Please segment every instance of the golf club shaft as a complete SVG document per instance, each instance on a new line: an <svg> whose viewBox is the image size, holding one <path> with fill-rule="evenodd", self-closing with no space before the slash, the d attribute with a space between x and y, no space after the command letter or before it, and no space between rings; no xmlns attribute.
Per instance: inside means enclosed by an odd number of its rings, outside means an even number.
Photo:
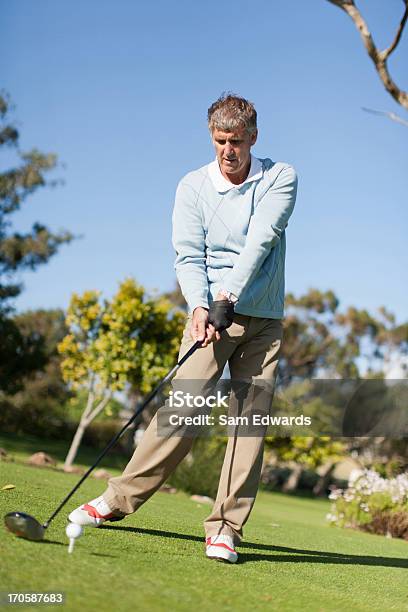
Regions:
<svg viewBox="0 0 408 612"><path fill-rule="evenodd" d="M63 500L54 512L43 525L45 530L72 496L100 462L107 453L115 444L125 431L135 420L167 382L169 382L180 367L201 345L202 341L197 341L192 346L171 370L167 374L161 381L148 395L133 415L117 434L112 439L99 455L94 463L86 472L75 486Z"/></svg>

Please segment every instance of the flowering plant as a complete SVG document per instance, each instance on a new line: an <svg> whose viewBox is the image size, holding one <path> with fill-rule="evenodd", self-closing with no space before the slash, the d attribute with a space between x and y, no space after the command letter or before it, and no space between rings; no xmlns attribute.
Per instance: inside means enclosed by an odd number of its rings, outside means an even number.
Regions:
<svg viewBox="0 0 408 612"><path fill-rule="evenodd" d="M350 475L347 489L336 489L331 492L329 497L333 502L331 509L326 518L332 524L344 527L354 528L395 537L401 537L408 540L408 472L389 479L383 478L373 470L365 469L363 470L353 470Z"/></svg>

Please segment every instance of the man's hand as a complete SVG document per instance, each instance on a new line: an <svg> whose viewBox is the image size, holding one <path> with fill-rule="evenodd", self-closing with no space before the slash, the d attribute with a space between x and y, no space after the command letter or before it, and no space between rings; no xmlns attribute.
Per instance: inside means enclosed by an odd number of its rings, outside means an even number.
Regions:
<svg viewBox="0 0 408 612"><path fill-rule="evenodd" d="M211 343L219 340L221 336L219 332L216 331L213 325L208 323L208 311L202 307L198 307L194 309L193 313L191 329L190 333L194 341L202 341L202 348L207 346Z"/></svg>
<svg viewBox="0 0 408 612"><path fill-rule="evenodd" d="M211 303L208 314L208 318L209 324L213 326L217 331L221 332L225 330L231 326L233 322L234 310L234 306L233 302L225 298L221 300L216 300Z"/></svg>

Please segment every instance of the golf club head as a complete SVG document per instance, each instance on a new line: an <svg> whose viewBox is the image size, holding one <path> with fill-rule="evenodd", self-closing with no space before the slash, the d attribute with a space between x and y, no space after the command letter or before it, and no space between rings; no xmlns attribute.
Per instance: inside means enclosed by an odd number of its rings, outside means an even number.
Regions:
<svg viewBox="0 0 408 612"><path fill-rule="evenodd" d="M4 518L6 527L9 531L20 537L34 541L39 541L44 539L45 528L33 517L23 512L11 512L6 514Z"/></svg>

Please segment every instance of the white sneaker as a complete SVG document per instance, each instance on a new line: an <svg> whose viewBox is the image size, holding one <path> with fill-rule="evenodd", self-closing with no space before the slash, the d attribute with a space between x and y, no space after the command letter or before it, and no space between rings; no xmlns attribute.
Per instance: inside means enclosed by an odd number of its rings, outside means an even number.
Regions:
<svg viewBox="0 0 408 612"><path fill-rule="evenodd" d="M239 557L236 551L235 551L233 539L231 536L221 534L219 535L206 538L206 555L208 558L235 563Z"/></svg>
<svg viewBox="0 0 408 612"><path fill-rule="evenodd" d="M103 523L108 520L121 520L121 517L115 516L101 495L93 500L79 507L70 513L68 519L71 522L83 526L99 527Z"/></svg>

